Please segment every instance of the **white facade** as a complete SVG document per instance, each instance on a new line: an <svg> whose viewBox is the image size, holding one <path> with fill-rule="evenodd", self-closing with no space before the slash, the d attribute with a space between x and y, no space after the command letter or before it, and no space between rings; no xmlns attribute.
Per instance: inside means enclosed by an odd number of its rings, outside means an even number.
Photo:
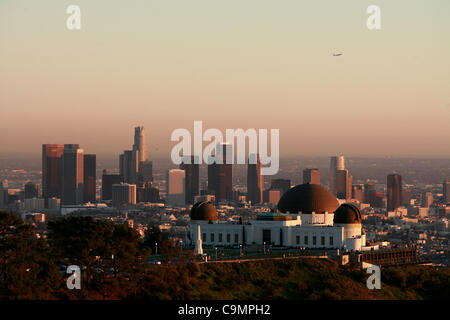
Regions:
<svg viewBox="0 0 450 320"><path fill-rule="evenodd" d="M201 239L203 245L210 246L262 245L268 245L292 247L318 248L352 250L360 250L366 243L366 239L365 234L362 234L362 228L361 224L345 224L333 225L333 220L334 214L316 214L303 214L291 215L293 220L252 220L246 224L214 222L199 220L191 220L190 234L191 244L195 244L197 239ZM201 233L199 237L198 232Z"/></svg>

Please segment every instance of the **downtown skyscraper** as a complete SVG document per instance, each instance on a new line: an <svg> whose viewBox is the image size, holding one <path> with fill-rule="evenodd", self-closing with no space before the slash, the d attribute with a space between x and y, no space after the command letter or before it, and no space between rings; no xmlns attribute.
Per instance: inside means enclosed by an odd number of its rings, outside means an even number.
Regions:
<svg viewBox="0 0 450 320"><path fill-rule="evenodd" d="M345 170L345 167L344 156L334 156L330 158L330 162L329 183L329 187L331 192L335 195L337 194L336 185L336 174L338 170Z"/></svg>
<svg viewBox="0 0 450 320"><path fill-rule="evenodd" d="M316 184L320 185L320 170L316 168L305 168L303 171L303 184L309 183L310 184Z"/></svg>
<svg viewBox="0 0 450 320"><path fill-rule="evenodd" d="M62 204L67 205L83 204L84 190L84 150L79 148L79 145L75 144L65 145L62 160L63 183L62 196Z"/></svg>
<svg viewBox="0 0 450 320"><path fill-rule="evenodd" d="M62 157L64 150L64 144L42 144L42 197L46 199L54 197L57 198L61 198L62 192L63 177L62 176Z"/></svg>
<svg viewBox="0 0 450 320"><path fill-rule="evenodd" d="M166 176L166 205L177 206L185 206L185 171L180 169L172 169L167 171Z"/></svg>
<svg viewBox="0 0 450 320"><path fill-rule="evenodd" d="M185 170L185 204L188 205L194 204L195 195L196 196L200 195L199 172L200 172L199 165L199 160L195 161L197 156L191 156L189 161L183 161L180 165L180 169Z"/></svg>
<svg viewBox="0 0 450 320"><path fill-rule="evenodd" d="M247 201L252 203L252 205L259 204L263 202L263 194L264 182L263 177L261 174L261 164L259 154L250 154L247 173Z"/></svg>
<svg viewBox="0 0 450 320"><path fill-rule="evenodd" d="M145 140L145 131L144 127L135 127L134 138L134 143L131 150L126 150L120 155L119 162L119 166L120 174L125 182L138 185L152 181L152 165L151 161L147 161L147 152Z"/></svg>
<svg viewBox="0 0 450 320"><path fill-rule="evenodd" d="M208 165L208 190L210 193L215 195L216 203L221 202L228 200L232 200L233 196L233 188L232 184L233 178L233 168L231 163L227 163L227 156L232 160L233 152L233 148L232 144L228 143L219 143L216 148L216 161L213 161L213 163ZM220 163L218 163L217 159L221 159Z"/></svg>
<svg viewBox="0 0 450 320"><path fill-rule="evenodd" d="M401 206L402 200L402 179L400 175L398 174L389 174L387 177L387 211L393 211L397 208Z"/></svg>
<svg viewBox="0 0 450 320"><path fill-rule="evenodd" d="M337 170L335 176L335 182L336 196L339 200L340 199L350 200L352 196L352 178L347 169L343 169L345 170Z"/></svg>
<svg viewBox="0 0 450 320"><path fill-rule="evenodd" d="M93 203L96 202L96 154L85 154L84 157L84 193L83 200L85 203L89 202Z"/></svg>
<svg viewBox="0 0 450 320"><path fill-rule="evenodd" d="M143 126L139 127L135 127L133 150L137 150L138 152L138 162L142 162L147 160L147 152L145 140L145 130Z"/></svg>
<svg viewBox="0 0 450 320"><path fill-rule="evenodd" d="M444 203L450 203L450 179L446 179L443 183L443 197Z"/></svg>

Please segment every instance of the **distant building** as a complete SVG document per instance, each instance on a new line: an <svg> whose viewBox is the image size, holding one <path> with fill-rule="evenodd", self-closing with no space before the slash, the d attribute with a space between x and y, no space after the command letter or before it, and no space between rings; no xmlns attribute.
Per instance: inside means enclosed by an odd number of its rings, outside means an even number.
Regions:
<svg viewBox="0 0 450 320"><path fill-rule="evenodd" d="M47 209L53 211L58 211L60 210L61 200L58 198L49 198L51 199L47 199Z"/></svg>
<svg viewBox="0 0 450 320"><path fill-rule="evenodd" d="M172 169L167 171L166 178L167 183L166 188L166 205L177 206L185 206L185 171L180 169Z"/></svg>
<svg viewBox="0 0 450 320"><path fill-rule="evenodd" d="M362 203L364 203L364 185L358 184L360 185L352 185L352 199L354 199Z"/></svg>
<svg viewBox="0 0 450 320"><path fill-rule="evenodd" d="M387 176L387 211L395 211L395 209L401 206L402 200L402 180L400 175L398 174L391 174Z"/></svg>
<svg viewBox="0 0 450 320"><path fill-rule="evenodd" d="M412 190L410 189L403 188L402 191L402 206L409 206L411 203L412 194Z"/></svg>
<svg viewBox="0 0 450 320"><path fill-rule="evenodd" d="M199 174L200 169L199 168L199 159L195 156L191 156L189 160L187 159L180 164L180 169L185 171L185 188L184 186L185 194L185 204L190 205L194 204L194 200L195 196L199 195L200 191Z"/></svg>
<svg viewBox="0 0 450 320"><path fill-rule="evenodd" d="M96 202L96 154L85 154L84 157L84 198L83 196L84 203L90 202L92 203Z"/></svg>
<svg viewBox="0 0 450 320"><path fill-rule="evenodd" d="M431 192L423 192L422 195L422 207L428 208L429 207L433 204L434 200L434 198Z"/></svg>
<svg viewBox="0 0 450 320"><path fill-rule="evenodd" d="M309 183L312 184L319 184L320 186L320 170L316 168L305 168L303 171L303 184Z"/></svg>
<svg viewBox="0 0 450 320"><path fill-rule="evenodd" d="M84 187L84 151L77 146L79 145L65 145L63 156L63 181L62 204L67 205L72 205L79 204L83 203Z"/></svg>
<svg viewBox="0 0 450 320"><path fill-rule="evenodd" d="M263 177L261 173L261 164L259 154L251 154L249 160L247 172L247 201L253 205L257 204L261 204L263 200L263 194L264 182Z"/></svg>
<svg viewBox="0 0 450 320"><path fill-rule="evenodd" d="M450 179L448 179L443 182L443 198L445 203L450 203Z"/></svg>
<svg viewBox="0 0 450 320"><path fill-rule="evenodd" d="M102 200L112 200L112 185L115 184L119 184L124 181L123 180L121 175L119 174L107 174L106 170L103 171L102 180L102 185L101 196Z"/></svg>
<svg viewBox="0 0 450 320"><path fill-rule="evenodd" d="M45 200L42 198L28 198L24 200L22 209L29 212L33 211L37 211L44 210L45 208Z"/></svg>
<svg viewBox="0 0 450 320"><path fill-rule="evenodd" d="M272 180L271 181L271 185L270 189L276 189L280 190L281 196L288 191L291 187L291 180L287 179L274 179Z"/></svg>
<svg viewBox="0 0 450 320"><path fill-rule="evenodd" d="M336 172L339 170L343 170L345 169L345 165L344 156L334 156L330 158L330 169L329 184L329 188L331 192L335 195L336 195Z"/></svg>
<svg viewBox="0 0 450 320"><path fill-rule="evenodd" d="M367 203L371 204L371 201L373 201L373 198L376 191L376 187L375 184L371 183L368 183L364 184L364 202Z"/></svg>
<svg viewBox="0 0 450 320"><path fill-rule="evenodd" d="M139 163L139 180L140 184L148 183L149 182L153 182L153 165L152 161L144 161Z"/></svg>
<svg viewBox="0 0 450 320"><path fill-rule="evenodd" d="M24 190L24 197L25 199L38 198L39 192L39 188L37 184L30 182L29 182L25 185Z"/></svg>
<svg viewBox="0 0 450 320"><path fill-rule="evenodd" d="M142 162L147 161L147 153L145 139L145 131L144 127L140 126L142 127L135 127L135 132L134 139L133 150L138 150L138 157L137 162Z"/></svg>
<svg viewBox="0 0 450 320"><path fill-rule="evenodd" d="M222 143L217 145L216 150L216 160L220 158L222 163L217 163L220 161L214 161L213 163L208 165L208 192L216 195L216 202L223 202L228 200L232 200L233 196L233 168L231 163L226 163L227 155L232 156L233 154L232 144L228 143Z"/></svg>
<svg viewBox="0 0 450 320"><path fill-rule="evenodd" d="M139 158L139 152L136 148L135 150L125 150L123 154L120 155L119 162L119 168L120 174L123 178L126 183L135 184L138 182Z"/></svg>
<svg viewBox="0 0 450 320"><path fill-rule="evenodd" d="M123 178L126 183L135 184L141 184L145 182L150 182L153 180L152 175L152 163L147 161L147 151L145 141L145 132L144 127L135 127L134 142L131 150L126 150L120 155L119 160L119 166L120 174ZM141 165L143 167L141 170Z"/></svg>
<svg viewBox="0 0 450 320"><path fill-rule="evenodd" d="M352 195L352 178L347 169L343 169L345 170L337 170L335 176L335 185L336 195L338 199L341 199L350 200Z"/></svg>
<svg viewBox="0 0 450 320"><path fill-rule="evenodd" d="M264 195L263 199L264 203L270 204L277 205L281 197L281 190L277 189L267 189L269 190L264 190Z"/></svg>
<svg viewBox="0 0 450 320"><path fill-rule="evenodd" d="M42 197L46 199L54 197L61 198L62 194L62 185L63 181L62 172L62 158L64 150L64 144L43 144L42 147Z"/></svg>
<svg viewBox="0 0 450 320"><path fill-rule="evenodd" d="M138 202L139 202L160 203L161 201L159 194L159 189L155 187L153 187L151 182L145 182L142 187L138 187L137 203Z"/></svg>
<svg viewBox="0 0 450 320"><path fill-rule="evenodd" d="M113 206L118 207L125 205L136 204L136 185L132 184L125 183L121 183L119 184L113 184L112 187L112 202Z"/></svg>

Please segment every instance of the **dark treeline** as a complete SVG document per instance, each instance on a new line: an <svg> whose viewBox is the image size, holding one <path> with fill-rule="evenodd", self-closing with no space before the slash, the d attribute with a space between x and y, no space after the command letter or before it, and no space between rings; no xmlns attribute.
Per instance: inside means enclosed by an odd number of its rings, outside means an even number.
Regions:
<svg viewBox="0 0 450 320"><path fill-rule="evenodd" d="M48 222L48 235L46 239L37 238L33 226L25 223L12 213L0 212L0 299L449 299L450 269L438 270L432 267L413 266L382 269L382 290L367 290L366 285L367 274L355 265L338 266L334 261L321 259L275 260L241 263L215 263L199 264L194 262L194 254L171 243L157 227L149 227L144 238L126 224L118 224L108 220L98 220L91 217L79 217L71 216ZM66 285L67 274L60 267L72 264L80 266L82 275L81 290L69 290ZM152 265L147 261L158 242L158 252L164 261L163 265Z"/></svg>

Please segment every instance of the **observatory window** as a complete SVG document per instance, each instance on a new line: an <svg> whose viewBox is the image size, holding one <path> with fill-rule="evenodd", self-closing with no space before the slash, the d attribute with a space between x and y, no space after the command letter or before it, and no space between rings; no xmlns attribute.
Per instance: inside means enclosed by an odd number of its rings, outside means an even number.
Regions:
<svg viewBox="0 0 450 320"><path fill-rule="evenodd" d="M214 242L214 233L211 233L210 236L211 242Z"/></svg>
<svg viewBox="0 0 450 320"><path fill-rule="evenodd" d="M308 245L308 236L304 236L304 244L307 245Z"/></svg>
<svg viewBox="0 0 450 320"><path fill-rule="evenodd" d="M222 242L222 233L219 233L219 237L218 235L219 239L219 242Z"/></svg>
<svg viewBox="0 0 450 320"><path fill-rule="evenodd" d="M202 241L206 242L206 233L203 233L202 236Z"/></svg>
<svg viewBox="0 0 450 320"><path fill-rule="evenodd" d="M299 245L300 243L300 236L296 236L296 244Z"/></svg>
<svg viewBox="0 0 450 320"><path fill-rule="evenodd" d="M239 242L239 235L237 234L233 235L236 236L234 238L234 242L237 243Z"/></svg>
<svg viewBox="0 0 450 320"><path fill-rule="evenodd" d="M227 234L227 243L230 243L231 241L231 235L229 234Z"/></svg>
<svg viewBox="0 0 450 320"><path fill-rule="evenodd" d="M325 237L323 236L321 236L321 245L325 245Z"/></svg>
<svg viewBox="0 0 450 320"><path fill-rule="evenodd" d="M316 236L313 236L313 245L316 245Z"/></svg>
<svg viewBox="0 0 450 320"><path fill-rule="evenodd" d="M333 243L333 239L334 240L332 236L330 236L329 241L329 242L332 247Z"/></svg>

